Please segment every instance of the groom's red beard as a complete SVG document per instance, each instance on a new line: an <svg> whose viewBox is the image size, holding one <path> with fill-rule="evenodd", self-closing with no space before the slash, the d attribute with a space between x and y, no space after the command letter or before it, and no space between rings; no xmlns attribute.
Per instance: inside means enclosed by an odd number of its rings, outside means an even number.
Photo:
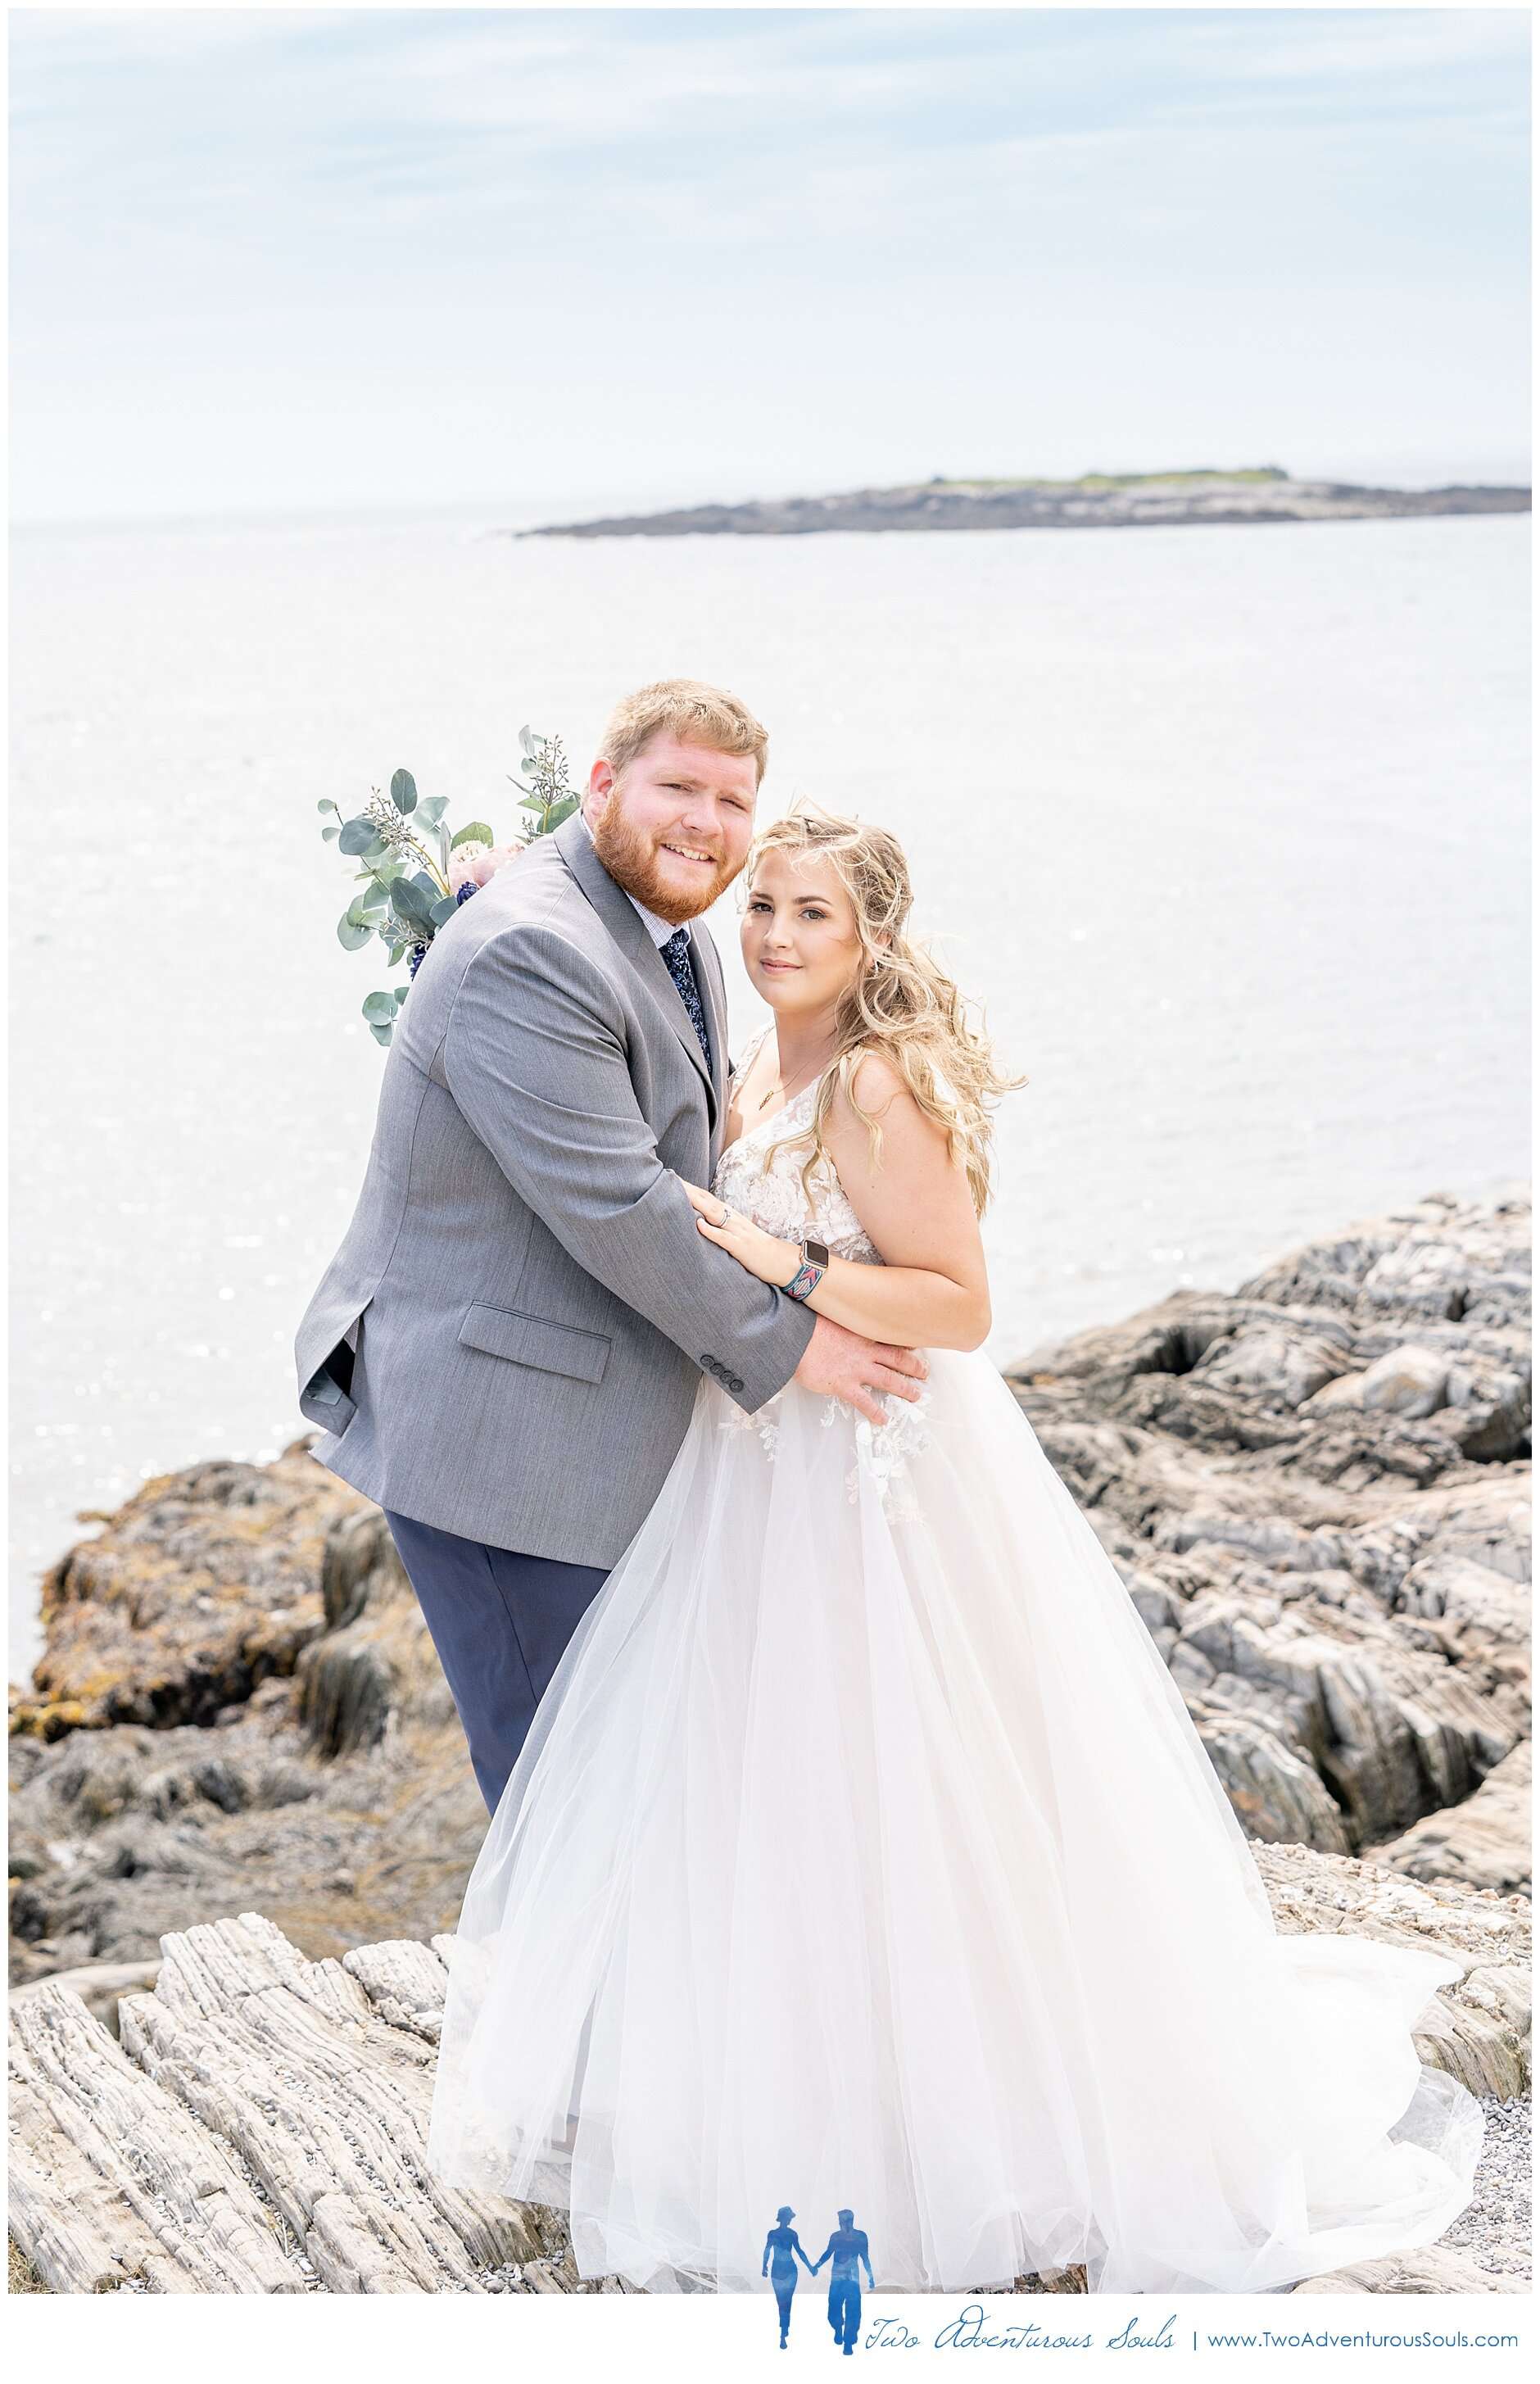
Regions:
<svg viewBox="0 0 1540 2384"><path fill-rule="evenodd" d="M739 874L741 863L724 859L713 872L699 871L700 885L692 891L682 889L660 873L653 837L628 819L613 799L595 822L590 823L593 849L612 877L639 902L672 925L683 925L706 912Z"/></svg>

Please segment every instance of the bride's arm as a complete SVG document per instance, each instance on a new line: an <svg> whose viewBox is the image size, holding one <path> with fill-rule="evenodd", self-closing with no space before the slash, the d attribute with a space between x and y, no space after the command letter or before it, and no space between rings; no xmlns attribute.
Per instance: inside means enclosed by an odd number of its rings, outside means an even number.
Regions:
<svg viewBox="0 0 1540 2384"><path fill-rule="evenodd" d="M991 1320L982 1241L964 1168L949 1160L945 1132L923 1113L895 1068L874 1053L862 1061L855 1090L882 1127L882 1151L874 1166L866 1126L838 1093L824 1136L847 1198L886 1264L876 1267L831 1255L828 1269L806 1303L813 1311L870 1338L918 1347L976 1348L987 1335ZM793 1278L800 1260L799 1247L741 1219L718 1228L713 1222L725 1205L712 1194L686 1186L699 1214L699 1230L764 1281L779 1289Z"/></svg>

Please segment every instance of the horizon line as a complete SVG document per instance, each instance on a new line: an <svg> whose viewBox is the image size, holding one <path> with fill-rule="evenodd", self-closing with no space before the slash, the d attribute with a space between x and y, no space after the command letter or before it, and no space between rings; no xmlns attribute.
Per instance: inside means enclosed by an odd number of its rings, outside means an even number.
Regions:
<svg viewBox="0 0 1540 2384"><path fill-rule="evenodd" d="M295 502L230 503L172 510L8 515L9 530L181 528L232 521L339 520L366 516L416 517L460 513L496 516L570 503L590 506L595 518L621 518L621 501L474 495L414 500L362 499L337 504ZM924 486L938 478L953 485L1012 479L1066 485L1086 478L1185 477L1202 471L1223 473L1261 470L1262 466L1166 466L1115 470L1091 466L1084 473L950 472L907 478L849 482L841 489L800 490L747 496L652 498L626 502L627 514L681 512L716 504L735 506L788 501L792 496L853 494L873 490ZM1528 465L1521 478L1479 478L1457 470L1372 481L1321 468L1298 472L1288 466L1271 466L1298 480L1334 480L1345 485L1430 491L1447 488L1534 490Z"/></svg>

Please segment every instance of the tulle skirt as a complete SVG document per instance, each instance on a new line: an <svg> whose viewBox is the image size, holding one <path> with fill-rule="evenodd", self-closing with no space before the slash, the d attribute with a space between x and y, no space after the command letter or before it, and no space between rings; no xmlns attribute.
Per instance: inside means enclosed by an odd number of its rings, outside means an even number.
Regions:
<svg viewBox="0 0 1540 2384"><path fill-rule="evenodd" d="M1411 2027L1460 1964L1434 1952L1333 1935L1278 1936L1255 1861L1177 1690L1111 1561L985 1356L937 1352L924 1402L880 1430L795 1384L751 1419L703 1377L689 1432L653 1510L580 1623L541 1705L474 1867L453 1946L428 2148L443 2179L568 2212L578 2269L655 2290L755 2290L777 2207L790 2203L815 2257L842 2208L867 2235L878 2285L936 2291L1003 2289L1024 2274L1084 2262L1093 2292L1256 2292L1438 2238L1470 2200L1484 2118L1465 2088L1419 2059Z"/></svg>

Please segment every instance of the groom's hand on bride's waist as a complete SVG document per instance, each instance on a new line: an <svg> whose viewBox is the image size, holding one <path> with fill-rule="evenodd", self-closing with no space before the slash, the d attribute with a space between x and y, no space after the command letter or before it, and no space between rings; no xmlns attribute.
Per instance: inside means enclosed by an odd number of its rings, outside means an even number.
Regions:
<svg viewBox="0 0 1540 2384"><path fill-rule="evenodd" d="M875 1424L881 1425L890 1419L879 1403L881 1396L891 1395L912 1402L918 1398L927 1369L923 1352L870 1340L820 1315L793 1379L804 1388L844 1399Z"/></svg>

